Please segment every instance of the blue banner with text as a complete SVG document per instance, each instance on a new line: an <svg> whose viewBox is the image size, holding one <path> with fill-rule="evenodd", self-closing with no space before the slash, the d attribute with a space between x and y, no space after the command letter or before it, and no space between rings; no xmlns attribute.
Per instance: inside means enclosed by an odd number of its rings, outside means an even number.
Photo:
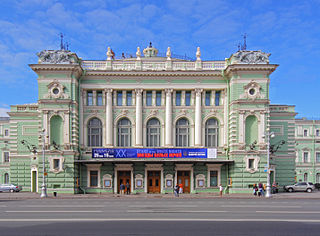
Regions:
<svg viewBox="0 0 320 236"><path fill-rule="evenodd" d="M92 158L216 158L217 153L217 149L197 148L186 149L172 148L163 149L161 148L104 148L93 148L92 151Z"/></svg>

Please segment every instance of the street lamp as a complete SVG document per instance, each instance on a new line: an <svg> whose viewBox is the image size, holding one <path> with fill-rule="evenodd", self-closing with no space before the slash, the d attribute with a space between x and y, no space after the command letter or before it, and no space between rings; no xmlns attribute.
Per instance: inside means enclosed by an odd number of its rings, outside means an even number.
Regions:
<svg viewBox="0 0 320 236"><path fill-rule="evenodd" d="M42 147L43 165L43 182L41 188L41 193L40 197L43 198L47 197L47 190L45 178L45 129L43 129L40 136L42 139ZM26 146L28 150L34 154L37 154L38 152L37 148L35 145L31 144L27 141L26 140L22 140L21 143L22 145Z"/></svg>
<svg viewBox="0 0 320 236"><path fill-rule="evenodd" d="M274 138L275 136L274 132L266 132L264 136L264 139L266 136L267 140L267 180L266 193L265 197L268 198L272 197L271 196L271 192L270 179L270 138Z"/></svg>
<svg viewBox="0 0 320 236"><path fill-rule="evenodd" d="M42 139L42 148L43 164L43 182L41 188L41 193L40 197L42 198L46 198L47 196L47 190L45 178L45 173L46 175L45 170L45 129L43 129L41 135L40 135Z"/></svg>

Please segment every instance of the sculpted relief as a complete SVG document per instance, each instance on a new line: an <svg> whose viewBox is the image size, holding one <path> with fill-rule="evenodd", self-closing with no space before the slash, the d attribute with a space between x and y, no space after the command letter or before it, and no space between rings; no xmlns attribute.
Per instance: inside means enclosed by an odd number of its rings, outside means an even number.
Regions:
<svg viewBox="0 0 320 236"><path fill-rule="evenodd" d="M266 53L259 51L239 51L232 55L231 61L232 59L232 64L268 64L269 62L269 56L271 55L270 53Z"/></svg>
<svg viewBox="0 0 320 236"><path fill-rule="evenodd" d="M65 50L44 50L36 54L39 57L38 62L40 64L69 64L78 63L79 60L75 53Z"/></svg>

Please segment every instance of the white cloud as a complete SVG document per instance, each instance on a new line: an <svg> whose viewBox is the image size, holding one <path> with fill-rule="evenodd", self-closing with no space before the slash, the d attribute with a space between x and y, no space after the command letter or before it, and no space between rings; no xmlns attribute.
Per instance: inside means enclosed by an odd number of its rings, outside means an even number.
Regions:
<svg viewBox="0 0 320 236"><path fill-rule="evenodd" d="M10 109L6 108L1 108L0 106L0 117L8 117L10 116L6 113L10 111Z"/></svg>

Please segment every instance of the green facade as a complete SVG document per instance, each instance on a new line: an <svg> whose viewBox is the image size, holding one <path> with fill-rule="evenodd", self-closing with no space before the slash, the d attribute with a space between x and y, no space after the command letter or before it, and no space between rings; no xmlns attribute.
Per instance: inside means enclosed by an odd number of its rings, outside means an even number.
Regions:
<svg viewBox="0 0 320 236"><path fill-rule="evenodd" d="M0 170L2 183L4 179L4 173L8 172L11 182L23 186L24 191L41 191L42 178L45 173L48 192L73 193L117 193L121 181L130 181L130 192L135 193L149 193L153 191L164 193L171 193L174 185L183 180L185 190L190 193L217 192L220 183L228 193L251 192L252 185L261 182L266 184L267 142L263 137L266 132L275 132L276 138L270 141L271 146L282 140L286 143L270 155L271 179L281 185L292 183L295 175L294 124L295 114L293 106L270 105L269 94L270 75L278 65L269 64L268 54L257 51L239 51L225 61L203 62L197 52L197 61L186 61L173 58L154 56L142 57L137 53L137 57L124 60L113 60L108 52L106 61L82 61L73 53L66 51L45 51L49 56L39 58L39 63L30 65L37 75L39 92L37 103L11 106L10 119L4 122L3 127L10 128L10 139L7 140L0 135L0 151L10 150L10 163L2 163ZM164 159L92 158L92 148L127 148L148 149L151 137L148 122L153 119L158 120L159 124L155 129L158 137L156 148L208 148L216 152L216 157L203 159L189 158ZM126 144L122 143L121 134L125 129L130 130ZM67 55L59 60L52 60L50 55ZM128 120L129 126L122 129L119 121ZM181 120L187 121L187 125L185 129L178 126ZM30 150L33 144L37 152ZM159 186L158 190L152 190L155 185ZM43 170L43 160L45 160L45 170ZM183 141L180 147L179 136Z"/></svg>

